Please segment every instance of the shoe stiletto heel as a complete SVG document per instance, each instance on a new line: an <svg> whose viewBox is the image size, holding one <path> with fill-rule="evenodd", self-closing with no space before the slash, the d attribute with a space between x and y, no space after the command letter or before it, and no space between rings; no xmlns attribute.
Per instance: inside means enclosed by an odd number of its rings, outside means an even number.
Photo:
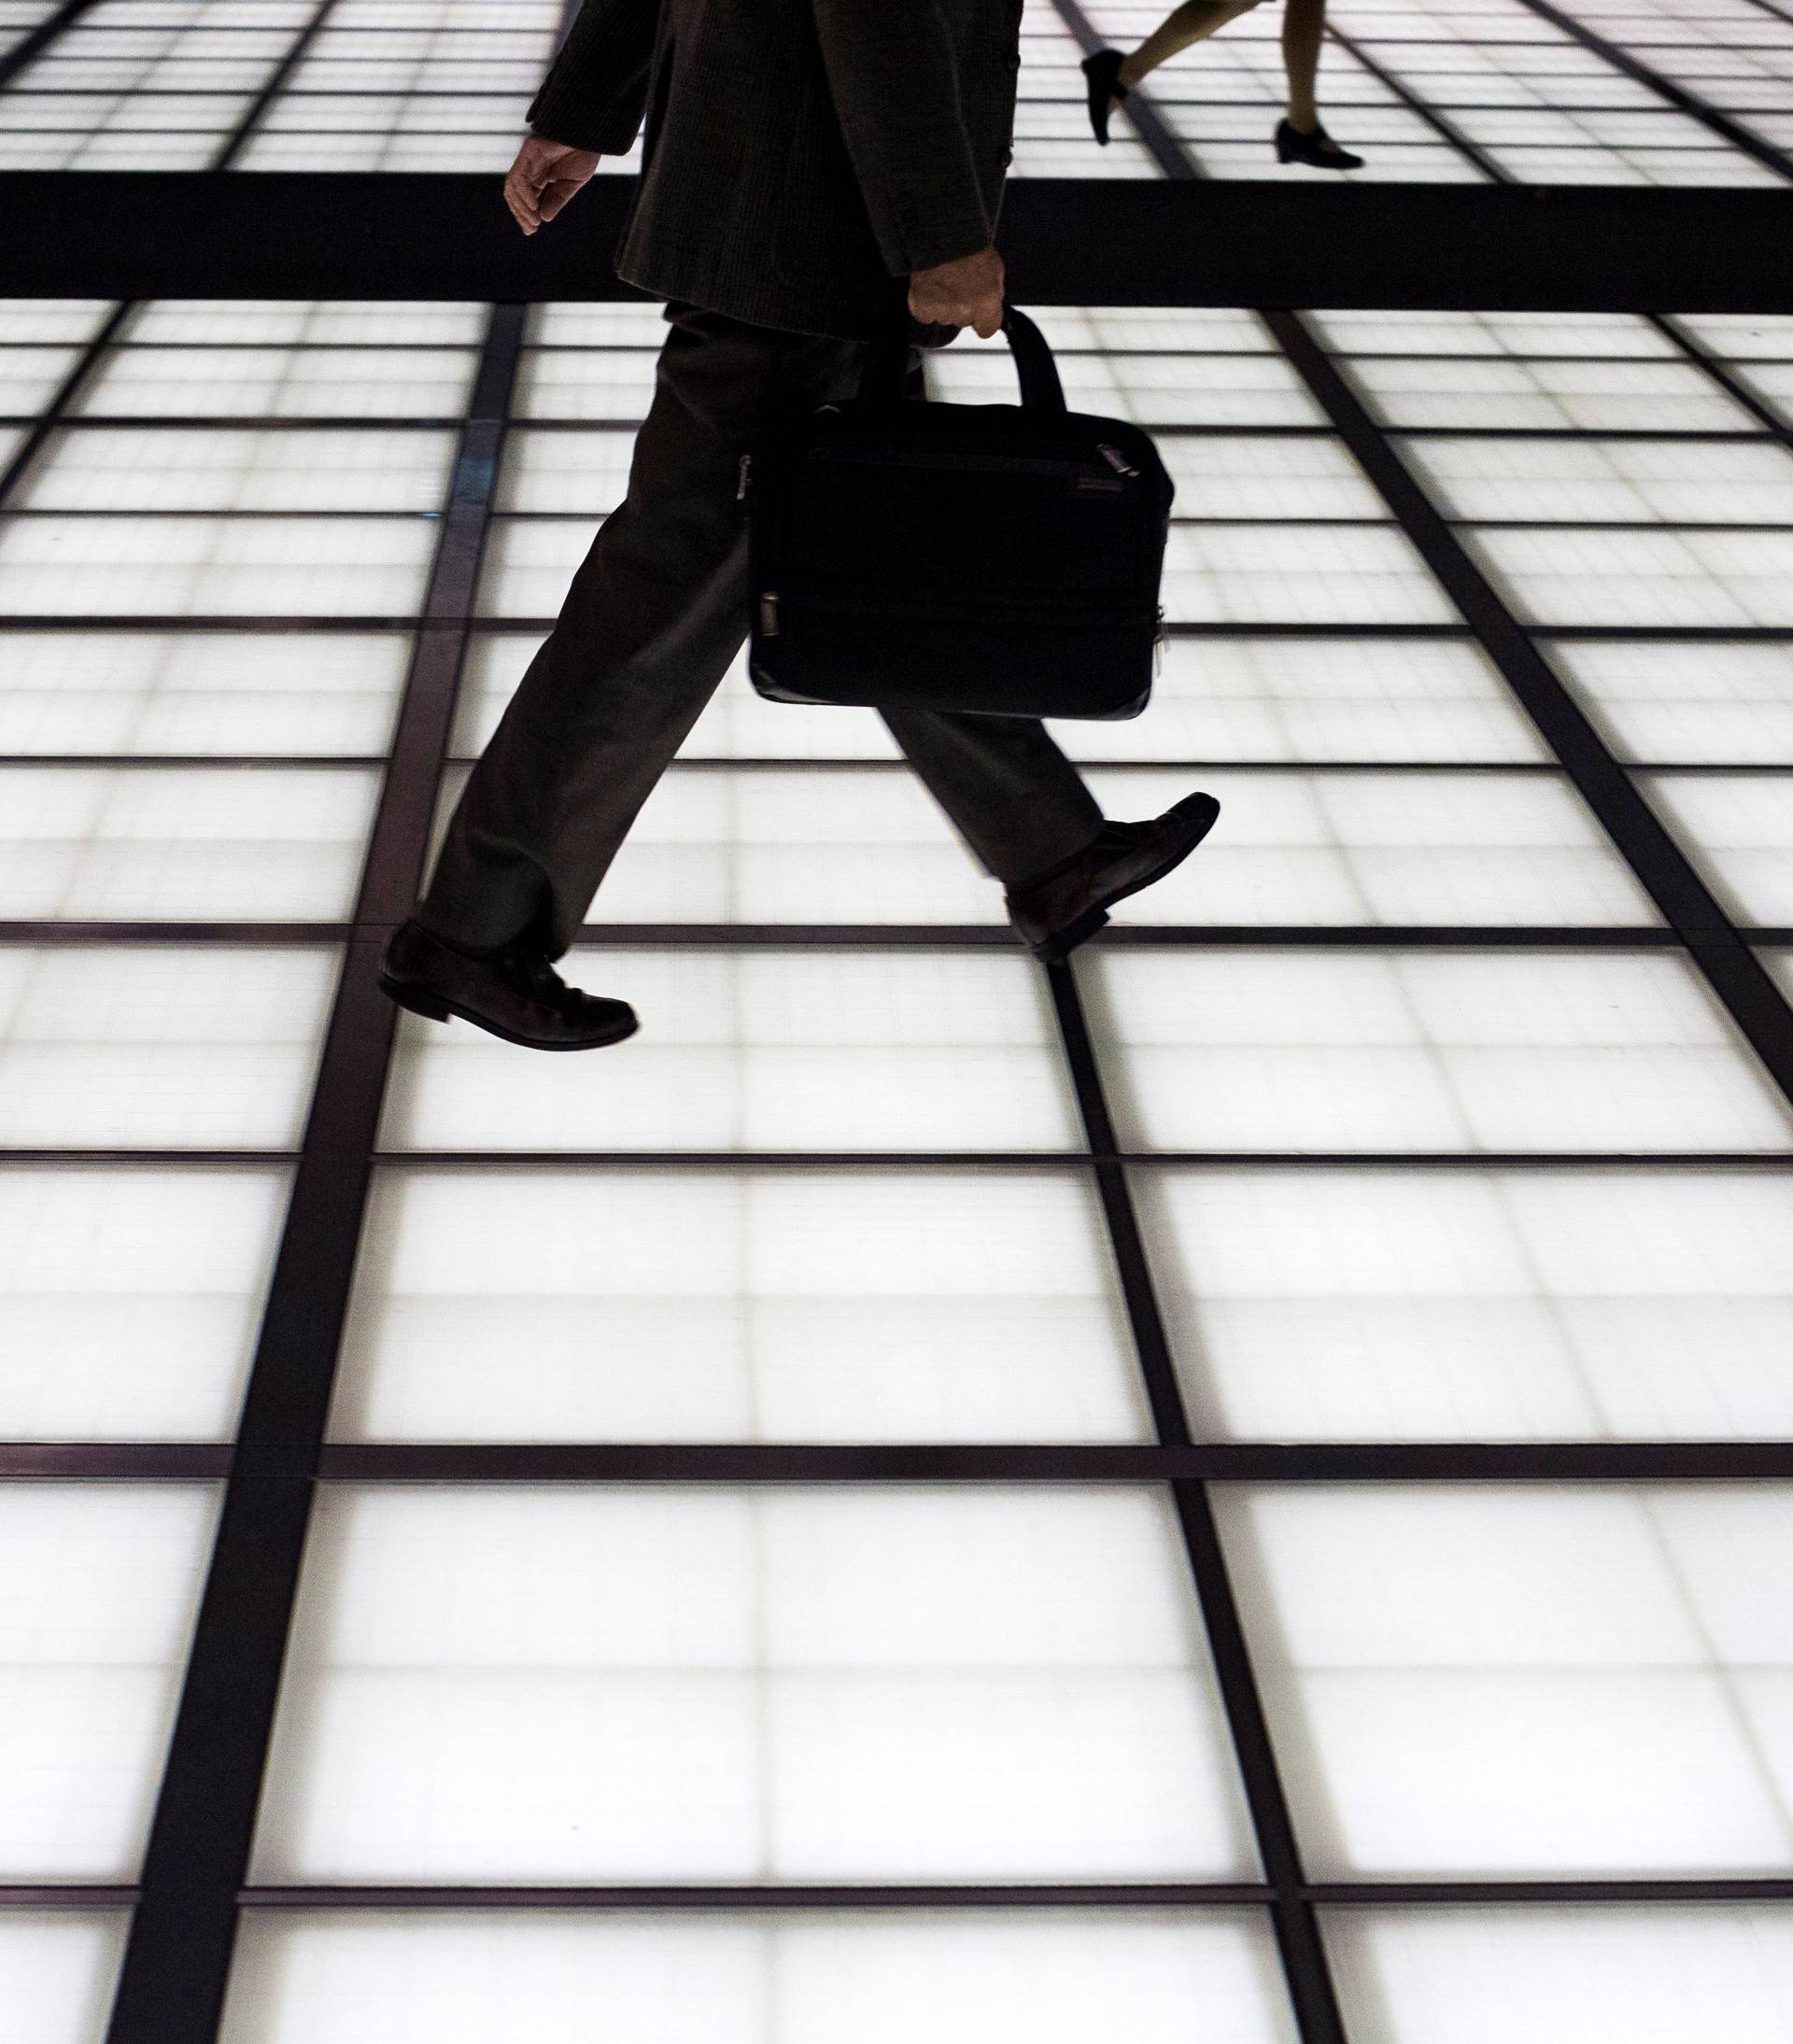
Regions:
<svg viewBox="0 0 1793 2044"><path fill-rule="evenodd" d="M1278 162L1285 164L1298 162L1328 170L1348 171L1362 167L1365 158L1342 148L1320 124L1307 134L1298 130L1286 118L1279 122L1275 134L1275 146Z"/></svg>
<svg viewBox="0 0 1793 2044"><path fill-rule="evenodd" d="M1099 145L1107 147L1109 140L1108 125L1112 102L1128 98L1129 89L1120 82L1118 75L1123 57L1119 49L1104 49L1085 59L1081 65L1087 82L1089 117L1094 134Z"/></svg>

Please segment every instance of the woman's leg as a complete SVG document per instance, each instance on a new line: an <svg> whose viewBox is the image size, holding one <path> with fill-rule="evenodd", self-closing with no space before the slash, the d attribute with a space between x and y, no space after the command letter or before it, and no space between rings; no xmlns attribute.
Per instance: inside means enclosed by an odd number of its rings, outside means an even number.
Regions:
<svg viewBox="0 0 1793 2044"><path fill-rule="evenodd" d="M1302 134L1311 134L1320 125L1316 98L1317 78L1325 21L1326 0L1285 0L1281 45L1288 87L1288 120Z"/></svg>
<svg viewBox="0 0 1793 2044"><path fill-rule="evenodd" d="M1184 0L1135 51L1123 59L1119 68L1118 81L1129 91L1136 87L1156 67L1198 41L1207 37L1260 2L1256 0Z"/></svg>

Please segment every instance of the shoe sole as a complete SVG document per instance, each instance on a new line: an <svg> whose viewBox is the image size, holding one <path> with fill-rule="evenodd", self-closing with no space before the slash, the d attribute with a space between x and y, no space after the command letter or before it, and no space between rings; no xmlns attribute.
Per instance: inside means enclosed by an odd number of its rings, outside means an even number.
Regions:
<svg viewBox="0 0 1793 2044"><path fill-rule="evenodd" d="M1064 928L1027 947L1036 958L1046 964L1060 962L1109 922L1108 909L1163 880L1197 849L1210 832L1221 812L1219 801L1211 796L1189 797L1192 813L1203 816L1199 831L1151 871L1105 897L1104 901ZM1207 804L1206 813L1194 807L1198 800Z"/></svg>
<svg viewBox="0 0 1793 2044"><path fill-rule="evenodd" d="M446 1022L451 1017L460 1019L498 1038L519 1047L552 1052L568 1052L611 1046L628 1039L640 1029L639 1018L632 1016L627 1024L607 1035L571 1042L547 1041L514 1033L428 989L394 979L383 971L378 980L380 990L400 1008L430 1021Z"/></svg>

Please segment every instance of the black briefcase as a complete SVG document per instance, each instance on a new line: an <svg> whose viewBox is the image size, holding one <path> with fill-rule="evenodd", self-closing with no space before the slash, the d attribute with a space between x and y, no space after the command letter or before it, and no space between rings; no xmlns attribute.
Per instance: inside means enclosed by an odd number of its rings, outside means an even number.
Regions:
<svg viewBox="0 0 1793 2044"><path fill-rule="evenodd" d="M1150 696L1161 624L1159 587L1174 486L1149 435L1132 423L1067 412L1051 349L1033 321L1011 308L1003 324L1019 373L1022 404L953 405L906 397L907 346L874 345L856 400L825 407L760 445L742 464L742 493L749 508L753 605L750 675L758 694L780 702L939 709L986 714L1113 720L1138 714Z"/></svg>

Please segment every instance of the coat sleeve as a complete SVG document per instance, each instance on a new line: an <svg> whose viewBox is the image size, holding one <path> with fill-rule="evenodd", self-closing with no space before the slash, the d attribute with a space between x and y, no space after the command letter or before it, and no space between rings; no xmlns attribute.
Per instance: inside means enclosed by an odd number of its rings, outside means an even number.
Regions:
<svg viewBox="0 0 1793 2044"><path fill-rule="evenodd" d="M811 0L835 107L885 266L893 275L907 275L978 252L991 244L995 225L985 204L962 107L957 61L939 0Z"/></svg>
<svg viewBox="0 0 1793 2044"><path fill-rule="evenodd" d="M607 154L622 154L631 147L643 117L661 0L586 0L583 8L528 113L530 131L539 137Z"/></svg>

